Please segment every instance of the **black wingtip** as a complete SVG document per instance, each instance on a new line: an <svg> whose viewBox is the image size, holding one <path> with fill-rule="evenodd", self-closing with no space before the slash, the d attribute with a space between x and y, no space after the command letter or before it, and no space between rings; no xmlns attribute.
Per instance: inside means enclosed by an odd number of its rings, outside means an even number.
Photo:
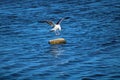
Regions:
<svg viewBox="0 0 120 80"><path fill-rule="evenodd" d="M69 19L71 17L66 17L63 19Z"/></svg>
<svg viewBox="0 0 120 80"><path fill-rule="evenodd" d="M47 21L45 21L41 20L43 21L38 21L39 23L43 23Z"/></svg>

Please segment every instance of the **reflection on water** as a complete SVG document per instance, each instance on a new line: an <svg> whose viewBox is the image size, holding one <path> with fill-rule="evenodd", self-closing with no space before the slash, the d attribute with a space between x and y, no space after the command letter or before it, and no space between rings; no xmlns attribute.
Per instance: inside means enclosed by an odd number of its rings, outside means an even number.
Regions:
<svg viewBox="0 0 120 80"><path fill-rule="evenodd" d="M60 55L64 53L65 51L61 45L50 45L49 51L48 52L50 53L56 58Z"/></svg>

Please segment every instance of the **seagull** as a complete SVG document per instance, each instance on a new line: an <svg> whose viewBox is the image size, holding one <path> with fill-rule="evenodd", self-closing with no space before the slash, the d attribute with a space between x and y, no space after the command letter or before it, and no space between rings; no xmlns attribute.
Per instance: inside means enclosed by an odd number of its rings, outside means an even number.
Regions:
<svg viewBox="0 0 120 80"><path fill-rule="evenodd" d="M49 20L47 20L43 21L47 23L53 28L49 31L54 32L55 32L56 35L60 35L60 32L58 31L61 31L61 27L60 24L64 19L68 19L70 17L65 17L67 18L62 18L55 24L54 22Z"/></svg>

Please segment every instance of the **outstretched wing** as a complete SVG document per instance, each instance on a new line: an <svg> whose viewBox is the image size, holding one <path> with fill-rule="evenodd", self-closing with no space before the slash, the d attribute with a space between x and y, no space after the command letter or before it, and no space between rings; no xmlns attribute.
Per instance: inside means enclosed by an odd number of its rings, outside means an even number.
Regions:
<svg viewBox="0 0 120 80"><path fill-rule="evenodd" d="M55 26L54 22L47 20L45 21L43 21L49 24L50 26L54 27Z"/></svg>
<svg viewBox="0 0 120 80"><path fill-rule="evenodd" d="M65 19L71 18L69 17L64 17L66 18L62 18L55 24L59 24Z"/></svg>
<svg viewBox="0 0 120 80"><path fill-rule="evenodd" d="M56 24L59 24L65 19L63 18L59 20Z"/></svg>

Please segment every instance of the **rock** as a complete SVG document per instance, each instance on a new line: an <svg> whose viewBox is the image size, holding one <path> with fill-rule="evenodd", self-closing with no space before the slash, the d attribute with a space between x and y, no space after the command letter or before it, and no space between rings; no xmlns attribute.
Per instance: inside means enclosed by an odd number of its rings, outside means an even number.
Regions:
<svg viewBox="0 0 120 80"><path fill-rule="evenodd" d="M66 42L67 41L63 38L56 38L58 39L49 40L49 44L65 44Z"/></svg>

